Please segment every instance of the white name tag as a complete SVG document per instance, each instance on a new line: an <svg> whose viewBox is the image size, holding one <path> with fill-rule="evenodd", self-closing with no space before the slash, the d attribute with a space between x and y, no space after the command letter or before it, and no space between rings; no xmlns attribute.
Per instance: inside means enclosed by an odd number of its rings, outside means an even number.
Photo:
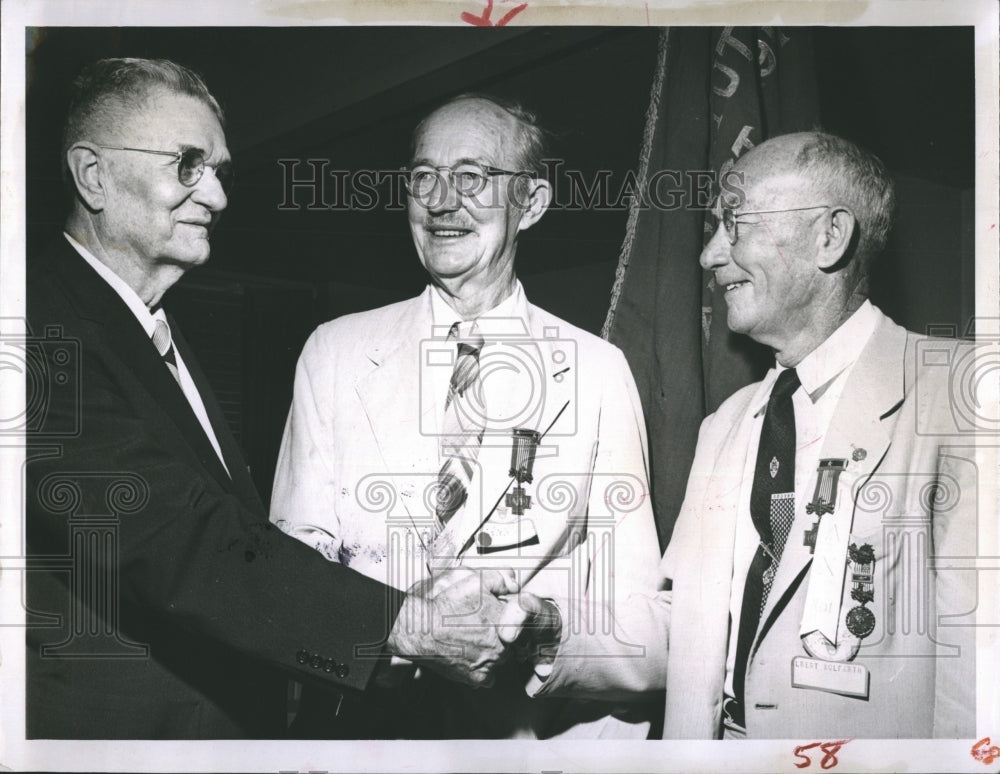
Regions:
<svg viewBox="0 0 1000 774"><path fill-rule="evenodd" d="M869 671L864 665L814 659L798 656L792 660L792 687L820 690L842 695L867 699L869 695Z"/></svg>

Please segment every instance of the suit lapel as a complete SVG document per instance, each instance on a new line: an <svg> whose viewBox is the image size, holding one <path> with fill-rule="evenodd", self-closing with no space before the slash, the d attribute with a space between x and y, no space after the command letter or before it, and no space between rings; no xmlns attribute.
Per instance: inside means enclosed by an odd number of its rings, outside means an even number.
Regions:
<svg viewBox="0 0 1000 774"><path fill-rule="evenodd" d="M852 526L854 515L854 494L869 479L889 448L890 440L884 422L901 403L904 392L904 374L899 367L906 344L906 331L883 316L871 339L854 365L842 392L825 436L820 459L844 460L848 467L839 475L834 513L824 515L845 539L858 526ZM818 471L811 471L811 478L804 497L796 505L796 514L762 618L760 637L764 634L789 598L788 591L804 577L803 570L814 557L803 538L806 531L819 521L819 517L806 511L807 504L813 499Z"/></svg>
<svg viewBox="0 0 1000 774"><path fill-rule="evenodd" d="M742 420L734 426L721 445L719 456L713 469L712 478L704 489L712 500L703 504L702 511L712 517L701 519L700 540L697 556L706 558L714 557L716 561L699 561L698 566L702 576L701 589L713 589L717 596L715 606L702 605L702 610L718 610L718 619L728 620L736 543L736 534L741 505L745 499L742 494L743 486L750 484L744 481L749 447L754 428L756 412L742 411ZM748 406L763 406L774 380L765 380L761 382ZM718 584L718 577L731 579L728 584Z"/></svg>
<svg viewBox="0 0 1000 774"><path fill-rule="evenodd" d="M184 394L153 345L139 321L121 298L86 262L68 243L64 239L57 249L56 264L65 290L79 314L106 329L101 339L151 395L155 403L169 415L203 466L226 490L231 490L231 482ZM195 363L194 355L189 351L181 353L186 365ZM202 396L212 396L203 380ZM205 400L206 405L214 400Z"/></svg>
<svg viewBox="0 0 1000 774"><path fill-rule="evenodd" d="M426 392L429 388L427 369L421 367L421 343L432 335L432 318L428 286L424 294L412 300L395 325L378 338L365 351L373 370L357 382L356 390L370 425L387 473L396 477L396 491L407 496L399 498L409 515L416 519L427 519L422 492L436 477L438 466L438 424L434 409L435 403ZM411 474L423 474L419 480Z"/></svg>
<svg viewBox="0 0 1000 774"><path fill-rule="evenodd" d="M221 483L236 492L244 502L259 504L261 499L251 478L243 454L232 433L208 380L172 316L168 315L173 341L180 354L199 393L222 453L229 475L220 467L212 473ZM219 459L212 448L214 463Z"/></svg>

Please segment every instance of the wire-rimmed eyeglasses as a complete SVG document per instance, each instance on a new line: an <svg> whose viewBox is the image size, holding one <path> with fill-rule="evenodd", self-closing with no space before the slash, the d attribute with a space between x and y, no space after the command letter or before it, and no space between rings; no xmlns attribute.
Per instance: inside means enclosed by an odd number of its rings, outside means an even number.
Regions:
<svg viewBox="0 0 1000 774"><path fill-rule="evenodd" d="M490 177L501 175L511 175L535 179L536 173L529 171L513 171L471 162L465 162L454 166L434 166L423 164L404 168L405 174L404 181L407 191L419 201L425 200L432 195L445 178L458 193L464 196L476 196L484 190Z"/></svg>
<svg viewBox="0 0 1000 774"><path fill-rule="evenodd" d="M99 147L107 149L137 152L173 157L177 165L178 181L186 187L193 187L200 181L206 166L204 151L197 148L188 148L182 151L168 151L147 149L123 146L114 146L94 143ZM234 180L234 174L233 165L229 160L212 166L214 173L224 191L228 194L232 187Z"/></svg>
<svg viewBox="0 0 1000 774"><path fill-rule="evenodd" d="M733 209L726 207L721 208L720 222L722 223L724 230L731 245L735 245L738 240L738 230L739 218L750 216L759 215L804 211L815 209L825 209L832 205L813 205L803 207L758 211L741 212L737 213ZM744 223L744 225L755 225L752 223Z"/></svg>

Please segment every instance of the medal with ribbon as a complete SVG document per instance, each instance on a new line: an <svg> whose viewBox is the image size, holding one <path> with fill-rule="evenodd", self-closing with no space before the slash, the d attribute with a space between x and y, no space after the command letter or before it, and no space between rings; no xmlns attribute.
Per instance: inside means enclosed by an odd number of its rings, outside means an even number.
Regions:
<svg viewBox="0 0 1000 774"><path fill-rule="evenodd" d="M847 467L847 459L821 459L818 465L816 486L812 500L806 506L806 514L816 514L820 519L825 514L834 512L836 506L837 484L840 475ZM805 532L803 544L810 548L810 553L814 553L819 522L818 520Z"/></svg>
<svg viewBox="0 0 1000 774"><path fill-rule="evenodd" d="M848 631L855 636L862 639L870 635L874 630L876 621L874 613L864 605L874 601L874 575L875 555L872 545L864 544L859 548L854 542L849 545L849 564L851 575L851 598L859 603L847 613L845 621Z"/></svg>
<svg viewBox="0 0 1000 774"><path fill-rule="evenodd" d="M532 483L533 479L532 471L536 452L541 436L537 431L515 427L512 431L512 444L511 463L509 474L516 482L514 490L506 495L505 502L514 515L520 516L531 507L531 497L524 492L523 484Z"/></svg>

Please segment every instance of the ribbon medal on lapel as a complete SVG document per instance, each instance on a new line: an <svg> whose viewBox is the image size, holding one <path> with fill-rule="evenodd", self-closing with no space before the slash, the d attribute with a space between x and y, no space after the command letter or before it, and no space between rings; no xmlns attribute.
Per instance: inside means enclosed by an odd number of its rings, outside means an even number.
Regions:
<svg viewBox="0 0 1000 774"><path fill-rule="evenodd" d="M859 603L846 614L847 629L855 636L862 639L870 635L874 630L876 621L874 613L864 605L874 601L874 574L875 556L873 548L870 544L864 544L859 548L854 542L849 545L849 559L852 582L851 598Z"/></svg>
<svg viewBox="0 0 1000 774"><path fill-rule="evenodd" d="M836 506L837 484L840 475L847 467L847 459L820 459L818 467L816 485L812 501L806 505L806 513L815 514L821 519L823 515L834 511ZM817 520L810 529L806 530L804 537L804 545L810 547L810 553L814 553L819 521Z"/></svg>
<svg viewBox="0 0 1000 774"><path fill-rule="evenodd" d="M514 517L522 517L531 507L531 496L525 492L524 485L533 483L533 466L536 453L542 434L534 430L515 428L512 432L512 450L509 474L515 484L513 491L504 494L504 503ZM509 549L538 544L539 540L531 521L527 519L518 519L513 523L503 523L486 526L487 516L476 533L477 553L486 554Z"/></svg>
<svg viewBox="0 0 1000 774"><path fill-rule="evenodd" d="M533 466L536 452L541 436L537 431L515 427L512 431L512 448L511 463L509 474L516 482L514 490L506 495L506 504L514 515L519 516L524 515L524 511L531 508L531 497L524 492L523 484L533 482Z"/></svg>

